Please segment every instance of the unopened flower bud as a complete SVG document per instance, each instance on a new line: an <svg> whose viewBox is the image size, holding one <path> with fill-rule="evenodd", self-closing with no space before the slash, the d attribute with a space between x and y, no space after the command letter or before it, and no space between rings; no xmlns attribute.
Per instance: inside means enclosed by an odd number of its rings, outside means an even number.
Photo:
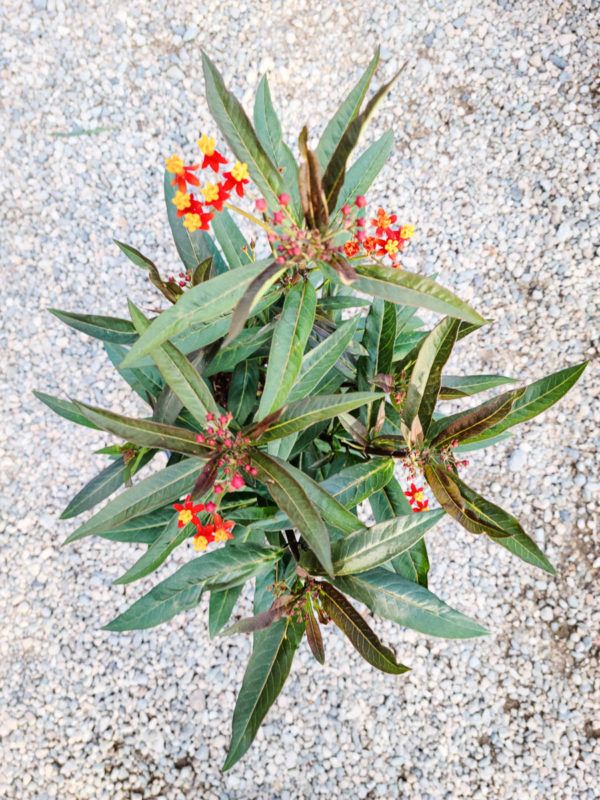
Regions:
<svg viewBox="0 0 600 800"><path fill-rule="evenodd" d="M267 204L265 200L261 198L260 198L255 201L255 206L258 211L265 212L267 209Z"/></svg>

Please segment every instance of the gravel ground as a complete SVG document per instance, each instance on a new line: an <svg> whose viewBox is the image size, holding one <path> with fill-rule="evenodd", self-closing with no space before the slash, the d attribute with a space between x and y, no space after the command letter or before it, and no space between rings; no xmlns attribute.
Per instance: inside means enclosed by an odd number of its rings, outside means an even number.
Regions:
<svg viewBox="0 0 600 800"><path fill-rule="evenodd" d="M282 798L550 798L569 800L598 797L600 714L598 571L599 429L597 350L599 291L599 64L598 0L519 2L514 0L306 3L296 0L202 4L155 0L146 3L7 0L2 26L1 78L4 218L0 245L4 267L2 351L7 378L2 385L4 420L1 484L0 797L10 799L101 800ZM381 41L384 79L407 57L410 63L367 140L393 125L397 134L394 154L372 194L418 228L404 265L413 270L433 272L495 322L461 344L461 370L506 372L527 380L589 357L593 362L569 396L502 446L474 454L469 482L515 512L560 570L552 579L449 523L429 534L432 590L489 626L494 634L483 641L445 642L380 624L379 629L413 671L397 680L369 669L335 632L327 631L328 666L320 668L302 645L289 682L246 758L225 775L221 773L234 701L251 644L244 638L208 641L205 606L159 629L124 636L98 629L142 591L110 584L136 556L134 547L90 540L60 548L72 525L56 519L73 493L103 465L86 454L109 439L56 418L31 396L34 388L132 412L138 408L107 364L100 345L62 326L45 307L124 315L126 295L143 305L155 302L143 275L118 254L112 236L154 255L167 273L177 269L161 198L162 158L177 149L193 157L198 130L213 130L203 96L199 54L205 47L247 105L265 69L290 142L307 119L315 134ZM162 566L162 577L190 555L181 553Z"/></svg>

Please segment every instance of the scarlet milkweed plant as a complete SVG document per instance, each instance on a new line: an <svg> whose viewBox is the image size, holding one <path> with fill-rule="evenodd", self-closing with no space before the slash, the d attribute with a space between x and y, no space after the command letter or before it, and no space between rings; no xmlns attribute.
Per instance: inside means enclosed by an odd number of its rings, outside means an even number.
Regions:
<svg viewBox="0 0 600 800"><path fill-rule="evenodd" d="M94 534L113 541L141 543L148 548L116 582L126 584L148 577L178 547L186 547L190 560L140 597L105 628L113 632L150 628L198 606L203 595L209 594L209 635L254 634L254 644L234 713L226 770L243 756L288 676L294 654L304 637L318 662L326 660L321 628L332 621L371 666L396 676L408 670L369 626L349 597L383 617L427 635L462 639L487 633L482 625L449 606L428 589L427 533L446 513L473 534L482 534L523 560L551 573L552 565L516 519L467 485L465 452L506 439L508 429L546 410L576 382L586 363L563 369L522 388L512 388L473 407L470 397L514 380L502 375L451 375L444 369L455 343L477 331L486 322L475 310L430 278L403 270L399 258L415 231L408 221L366 201L366 193L393 147L389 130L348 166L359 137L391 81L362 106L378 60L378 53L311 149L305 127L299 137L299 163L283 140L265 76L259 84L252 123L209 59L202 57L208 106L233 156L221 153L212 135L199 138L200 157L189 165L177 153L167 158L164 187L169 220L182 268L165 280L154 262L129 245L116 242L128 259L143 269L170 305L150 317L129 301L129 319L51 310L65 324L103 341L109 360L149 408L142 419L39 393L38 398L72 422L109 432L125 443L102 449L112 460L71 502L61 517L72 518L127 486L68 537L70 543ZM254 616L228 624L244 585L254 579ZM253 223L260 238L248 242L233 218L237 212ZM464 399L464 409L447 417L435 410L439 400ZM159 453L167 453L166 467L138 480L137 475ZM415 314L418 306L443 316L430 331ZM372 522L357 510L366 501Z"/></svg>

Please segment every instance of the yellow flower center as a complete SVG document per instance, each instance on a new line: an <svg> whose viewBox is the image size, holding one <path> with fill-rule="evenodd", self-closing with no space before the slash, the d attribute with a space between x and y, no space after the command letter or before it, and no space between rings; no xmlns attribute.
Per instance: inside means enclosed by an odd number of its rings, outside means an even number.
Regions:
<svg viewBox="0 0 600 800"><path fill-rule="evenodd" d="M183 226L191 233L200 228L202 224L200 216L197 214L186 214L184 218Z"/></svg>
<svg viewBox="0 0 600 800"><path fill-rule="evenodd" d="M392 255L398 252L398 243L394 240L388 240L385 246L385 248L386 252L390 255Z"/></svg>
<svg viewBox="0 0 600 800"><path fill-rule="evenodd" d="M228 538L227 531L222 527L216 529L214 533L214 538L215 542L225 542Z"/></svg>
<svg viewBox="0 0 600 800"><path fill-rule="evenodd" d="M204 133L201 138L196 141L201 151L204 155L211 156L215 153L215 142L214 138L208 137Z"/></svg>
<svg viewBox="0 0 600 800"><path fill-rule="evenodd" d="M246 163L242 163L237 161L235 165L231 171L232 177L237 181L241 181L249 179L248 167Z"/></svg>
<svg viewBox="0 0 600 800"><path fill-rule="evenodd" d="M194 537L194 548L196 551L200 550L205 551L208 543L207 539L203 536Z"/></svg>
<svg viewBox="0 0 600 800"><path fill-rule="evenodd" d="M176 206L178 210L183 210L190 205L190 197L186 192L177 191L175 196L172 200L172 203Z"/></svg>
<svg viewBox="0 0 600 800"><path fill-rule="evenodd" d="M191 522L193 515L189 509L185 509L179 512L179 521L186 525Z"/></svg>
<svg viewBox="0 0 600 800"><path fill-rule="evenodd" d="M205 189L201 190L204 196L206 204L218 199L219 195L219 186L208 183Z"/></svg>
<svg viewBox="0 0 600 800"><path fill-rule="evenodd" d="M404 225L401 229L400 234L403 239L409 239L413 237L415 232L415 229L413 225Z"/></svg>
<svg viewBox="0 0 600 800"><path fill-rule="evenodd" d="M420 491L414 494L414 500L417 502L422 503L424 499L424 495L423 491Z"/></svg>
<svg viewBox="0 0 600 800"><path fill-rule="evenodd" d="M389 216L385 213L378 213L378 223L380 228L385 229L390 226L391 222Z"/></svg>
<svg viewBox="0 0 600 800"><path fill-rule="evenodd" d="M175 154L170 158L166 158L166 167L167 171L181 176L184 172L184 162L180 157Z"/></svg>

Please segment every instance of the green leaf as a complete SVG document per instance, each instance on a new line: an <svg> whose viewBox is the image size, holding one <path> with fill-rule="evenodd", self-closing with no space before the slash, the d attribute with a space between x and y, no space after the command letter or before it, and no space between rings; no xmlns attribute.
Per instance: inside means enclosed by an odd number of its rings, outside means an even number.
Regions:
<svg viewBox="0 0 600 800"><path fill-rule="evenodd" d="M357 197L365 194L383 167L392 149L394 142L393 131L389 130L384 134L361 155L347 172L336 205L335 212L339 211L345 204L352 205Z"/></svg>
<svg viewBox="0 0 600 800"><path fill-rule="evenodd" d="M107 316L88 315L72 313L49 308L48 311L69 326L97 339L118 344L131 344L138 338L136 330L129 320Z"/></svg>
<svg viewBox="0 0 600 800"><path fill-rule="evenodd" d="M503 432L508 428L537 416L555 403L575 384L587 365L587 361L574 366L558 371L527 386L515 401L509 413L501 421L484 431L468 438L469 442L490 438Z"/></svg>
<svg viewBox="0 0 600 800"><path fill-rule="evenodd" d="M250 248L245 238L227 209L225 207L222 212L215 214L211 223L211 227L220 246L231 269L243 267L251 263L252 258Z"/></svg>
<svg viewBox="0 0 600 800"><path fill-rule="evenodd" d="M214 258L215 267L218 274L225 272L229 269L207 231L197 230L191 233L183 225L184 217L178 217L176 208L172 201L178 188L172 185L173 175L165 170L164 177L164 196L167 210L167 214L173 237L179 256L186 270L193 274L199 265L203 264L208 258ZM196 199L200 199L197 195L198 189L194 193Z"/></svg>
<svg viewBox="0 0 600 800"><path fill-rule="evenodd" d="M110 464L83 487L71 501L59 517L65 519L72 518L82 513L108 497L125 483L127 467L122 457Z"/></svg>
<svg viewBox="0 0 600 800"><path fill-rule="evenodd" d="M508 550L522 560L539 568L555 576L556 571L550 562L534 541L523 531L522 531L507 537L493 537L492 541Z"/></svg>
<svg viewBox="0 0 600 800"><path fill-rule="evenodd" d="M258 351L272 338L276 323L270 323L261 327L257 326L242 330L229 344L221 348L204 371L206 377L223 372L232 371L237 365L242 363Z"/></svg>
<svg viewBox="0 0 600 800"><path fill-rule="evenodd" d="M143 555L119 578L114 581L115 584L126 584L140 579L155 571L166 559L171 552L190 536L193 530L193 525L187 525L182 528L178 526L179 515L176 511L157 538Z"/></svg>
<svg viewBox="0 0 600 800"><path fill-rule="evenodd" d="M445 512L441 510L407 514L375 525L370 528L358 530L332 544L332 557L335 576L359 573L379 566L407 551L417 543L431 527L443 517Z"/></svg>
<svg viewBox="0 0 600 800"><path fill-rule="evenodd" d="M156 277L160 278L158 271L154 263L135 248L131 246L114 239L114 242L120 249L135 265L155 274Z"/></svg>
<svg viewBox="0 0 600 800"><path fill-rule="evenodd" d="M330 212L336 207L336 203L344 182L348 158L356 145L363 131L376 109L391 87L404 67L402 67L390 81L383 85L367 103L364 110L353 119L344 132L329 160L323 175L323 187Z"/></svg>
<svg viewBox="0 0 600 800"><path fill-rule="evenodd" d="M252 263L242 270L229 271L186 291L179 299L176 304L162 312L132 347L121 365L127 368L167 340L188 329L191 325L211 320L232 309L255 277L261 273L270 261L266 260Z"/></svg>
<svg viewBox="0 0 600 800"><path fill-rule="evenodd" d="M457 454L466 453L489 447L511 438L514 435L510 433L504 433L491 438L466 444L464 443L456 448L454 451Z"/></svg>
<svg viewBox="0 0 600 800"><path fill-rule="evenodd" d="M459 324L458 320L447 316L439 322L427 336L421 347L412 372L402 412L402 420L410 431L415 419L419 420L424 436L429 428L441 385L441 373L452 351L457 335Z"/></svg>
<svg viewBox="0 0 600 800"><path fill-rule="evenodd" d="M58 415L76 424L98 430L99 427L86 418L71 401L66 400L37 391L33 391L34 396Z"/></svg>
<svg viewBox="0 0 600 800"><path fill-rule="evenodd" d="M306 595L306 619L305 623L307 640L314 657L322 666L325 662L325 654L322 636L319 624L315 617L312 606L313 604L310 594Z"/></svg>
<svg viewBox="0 0 600 800"><path fill-rule="evenodd" d="M139 446L151 447L185 454L208 457L211 452L209 447L199 444L196 440L196 434L191 431L178 427L141 419L131 418L75 401L79 410L100 428Z"/></svg>
<svg viewBox="0 0 600 800"><path fill-rule="evenodd" d="M443 375L440 393L440 399L450 399L473 395L507 383L514 383L515 379L506 376L498 375L487 375L457 376Z"/></svg>
<svg viewBox="0 0 600 800"><path fill-rule="evenodd" d="M244 677L233 715L231 744L222 770L228 770L243 756L250 746L264 717L280 692L289 674L294 654L302 638L303 627L287 618L278 621L267 630L257 634L255 644Z"/></svg>
<svg viewBox="0 0 600 800"><path fill-rule="evenodd" d="M183 495L189 493L204 465L204 459L190 458L169 466L143 480L125 491L104 507L67 538L66 544L92 534L100 535L141 515L146 515L161 508L167 503L171 503L177 500Z"/></svg>
<svg viewBox="0 0 600 800"><path fill-rule="evenodd" d="M320 601L324 610L333 622L339 627L362 657L373 666L382 671L393 674L402 674L410 669L397 662L395 654L383 644L363 618L341 593L328 583L320 583Z"/></svg>
<svg viewBox="0 0 600 800"><path fill-rule="evenodd" d="M366 349L366 355L358 360L358 386L362 391L371 388L373 379L377 374L387 374L391 372L395 338L396 324L396 316L394 304L375 298L367 315L362 343ZM375 425L378 413L381 407L381 403L369 403L366 425L369 430Z"/></svg>
<svg viewBox="0 0 600 800"><path fill-rule="evenodd" d="M380 51L378 47L366 70L347 96L330 121L323 132L315 152L322 167L326 167L348 127L358 114L373 75L378 64Z"/></svg>
<svg viewBox="0 0 600 800"><path fill-rule="evenodd" d="M205 422L207 413L218 415L219 410L208 384L186 357L173 345L168 341L152 352L152 357L160 371L167 384L179 399L183 405L202 426ZM132 302L128 300L130 313L134 324L141 336L150 324L146 317ZM163 410L166 400L163 396L160 405ZM179 412L178 408L175 419Z"/></svg>
<svg viewBox="0 0 600 800"><path fill-rule="evenodd" d="M252 463L258 470L258 479L265 484L278 507L286 514L293 526L297 528L328 574L332 575L331 548L328 534L321 516L307 493L286 463L255 448L252 455Z"/></svg>
<svg viewBox="0 0 600 800"><path fill-rule="evenodd" d="M318 311L335 311L353 308L365 307L370 305L370 302L353 296L333 296L333 297L318 298ZM358 316L346 321L350 322L354 320L361 321Z"/></svg>
<svg viewBox="0 0 600 800"><path fill-rule="evenodd" d="M399 483L393 476L388 484L370 497L369 502L376 522L382 522L397 516L413 513L412 508ZM406 553L401 554L385 565L398 574L427 588L429 567L429 562L425 540L422 539Z"/></svg>
<svg viewBox="0 0 600 800"><path fill-rule="evenodd" d="M127 369L123 369L121 365L127 354L127 349L121 345L104 342L104 348L112 364L117 369L120 376L145 402L151 405L153 400L159 397L164 387L161 376L154 367L142 367Z"/></svg>
<svg viewBox="0 0 600 800"><path fill-rule="evenodd" d="M433 636L462 639L485 635L489 632L478 623L449 606L429 590L386 569L378 568L358 575L336 578L336 584L339 588L367 606L371 611L404 626Z"/></svg>
<svg viewBox="0 0 600 800"><path fill-rule="evenodd" d="M425 276L411 273L407 271L373 264L354 265L359 276L353 285L356 290L399 304L425 308L435 312L466 320L481 325L486 321L470 307L451 292Z"/></svg>
<svg viewBox="0 0 600 800"><path fill-rule="evenodd" d="M280 408L285 402L299 372L305 347L313 325L316 307L316 292L310 280L303 280L292 287L286 295L282 312L274 330L269 357L264 387L256 417L258 421L274 410Z"/></svg>
<svg viewBox="0 0 600 800"><path fill-rule="evenodd" d="M353 465L344 469L320 483L323 488L347 508L352 508L385 486L392 479L394 468L394 461L390 458L373 458L368 461Z"/></svg>
<svg viewBox="0 0 600 800"><path fill-rule="evenodd" d="M258 392L259 369L257 360L245 360L237 365L233 371L229 388L227 408L237 422L241 425L245 423L253 410L257 401Z"/></svg>
<svg viewBox="0 0 600 800"><path fill-rule="evenodd" d="M206 91L206 97L210 111L225 139L231 148L237 159L248 164L249 171L251 178L263 196L270 204L278 206L278 197L282 192L282 181L279 171L270 159L258 138L246 113L233 93L227 90L220 74L207 55L203 52L202 57Z"/></svg>
<svg viewBox="0 0 600 800"><path fill-rule="evenodd" d="M169 620L182 611L194 608L200 600L203 590L212 588L223 589L243 584L252 577L267 569L269 565L281 557L281 550L249 543L238 545L231 545L200 556L184 565L138 600L134 604L105 627L106 630L121 631L150 628Z"/></svg>
<svg viewBox="0 0 600 800"><path fill-rule="evenodd" d="M454 441L460 442L478 438L480 434L494 427L508 415L513 407L516 400L523 395L525 389L516 389L504 393L471 409L437 420L431 427L429 433L431 445L440 448Z"/></svg>
<svg viewBox="0 0 600 800"><path fill-rule="evenodd" d="M283 266L275 261L262 261L263 267L244 290L243 294L233 311L230 328L223 344L227 345L239 335L251 313L263 296L288 267L284 264ZM263 265L268 262L268 267Z"/></svg>
<svg viewBox="0 0 600 800"><path fill-rule="evenodd" d="M159 535L174 513L171 505L152 512L138 516L122 524L98 534L102 538L112 541L127 543L137 543L150 545Z"/></svg>
<svg viewBox="0 0 600 800"><path fill-rule="evenodd" d="M290 203L288 207L294 219L299 225L302 221L302 215L298 190L298 166L291 150L283 140L281 127L272 103L266 74L260 81L255 99L254 114L254 124L257 135L270 159L280 172L284 189L290 196Z"/></svg>
<svg viewBox="0 0 600 800"><path fill-rule="evenodd" d="M284 407L283 413L277 422L273 423L260 438L261 443L284 437L308 427L318 422L329 419L340 414L354 409L368 402L384 397L383 393L365 392L349 392L345 394L312 396L301 400L297 400Z"/></svg>

